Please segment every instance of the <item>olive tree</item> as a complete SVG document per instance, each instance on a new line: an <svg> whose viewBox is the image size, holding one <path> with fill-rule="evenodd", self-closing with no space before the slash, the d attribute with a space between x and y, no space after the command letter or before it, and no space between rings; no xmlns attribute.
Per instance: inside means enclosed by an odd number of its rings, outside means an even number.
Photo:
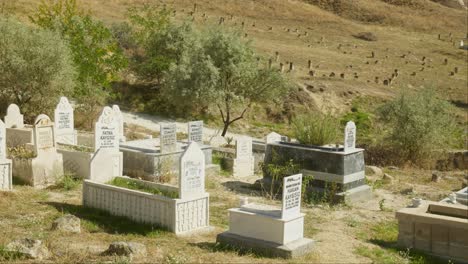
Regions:
<svg viewBox="0 0 468 264"><path fill-rule="evenodd" d="M19 22L11 17L0 16L0 66L0 95L4 103L15 103L19 105L29 120L40 113L50 113L57 103L58 99L61 95L68 95L72 93L75 86L75 81L76 74L71 57L71 54L66 42L57 33L46 30L33 28Z"/></svg>

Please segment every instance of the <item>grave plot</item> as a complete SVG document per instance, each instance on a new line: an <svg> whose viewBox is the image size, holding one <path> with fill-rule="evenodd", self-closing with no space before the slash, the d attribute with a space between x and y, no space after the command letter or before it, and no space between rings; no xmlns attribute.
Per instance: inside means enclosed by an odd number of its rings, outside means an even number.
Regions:
<svg viewBox="0 0 468 264"><path fill-rule="evenodd" d="M250 204L244 199L239 208L229 209L229 230L217 236L217 242L223 245L229 245L244 250L257 252L263 255L272 257L291 258L297 257L310 252L314 243L313 240L303 237L304 229L304 214L300 212L301 204L302 175L298 174L283 178L283 197L281 209L271 206L256 204Z"/></svg>
<svg viewBox="0 0 468 264"><path fill-rule="evenodd" d="M27 184L40 188L55 184L58 179L63 176L63 164L62 155L57 152L56 148L55 131L54 124L47 115L41 114L34 120L33 135L35 144L28 143L25 146L24 152L19 155L12 155L13 173L13 177L17 177Z"/></svg>
<svg viewBox="0 0 468 264"><path fill-rule="evenodd" d="M462 204L449 204L445 202L419 201L413 205L396 211L396 217L398 221L398 227L399 231L398 238L398 245L405 248L412 248L445 258L449 258L453 261L463 263L468 262L468 223L467 206Z"/></svg>
<svg viewBox="0 0 468 264"><path fill-rule="evenodd" d="M5 125L1 119L0 122L0 190L6 191L11 190L12 190L12 164L11 160L6 158L7 157L6 148L6 130Z"/></svg>
<svg viewBox="0 0 468 264"><path fill-rule="evenodd" d="M365 174L364 149L355 148L356 136L356 128L353 122L348 122L345 129L344 146L315 146L281 141L267 144L264 165L275 164L280 165L292 160L299 168L304 177L312 177L308 187L308 192L312 192L322 194L333 192L333 198L336 202L343 201L352 202L371 198L371 189L366 183ZM266 170L262 182L268 187L272 183L272 175ZM277 181L272 184L279 184Z"/></svg>
<svg viewBox="0 0 468 264"><path fill-rule="evenodd" d="M180 158L184 151L188 146L190 142L196 142L199 146L203 153L205 162L205 169L207 169L207 174L215 173L219 173L219 166L212 164L212 147L208 145L204 145L202 140L203 130L203 125L202 121L188 122L189 141L177 141L176 123L160 123L160 138L138 140L125 142L120 144L120 149L123 153L124 165L124 174L128 176L161 181L161 177L167 174L176 174L180 165Z"/></svg>
<svg viewBox="0 0 468 264"><path fill-rule="evenodd" d="M64 167L65 171L74 174L77 178L90 179L97 182L106 182L117 176L122 176L123 164L123 158L122 154L119 150L119 141L120 137L119 130L119 121L114 110L109 107L104 107L98 120L95 125L94 142L94 149L85 146L69 145L62 145L59 151L63 156Z"/></svg>
<svg viewBox="0 0 468 264"><path fill-rule="evenodd" d="M107 183L100 183L90 180L85 180L83 186L83 206L105 210L113 215L126 217L136 222L152 224L165 228L179 235L189 232L202 230L209 227L209 194L205 192L205 155L196 142L191 142L180 158L179 187L124 177L117 177Z"/></svg>

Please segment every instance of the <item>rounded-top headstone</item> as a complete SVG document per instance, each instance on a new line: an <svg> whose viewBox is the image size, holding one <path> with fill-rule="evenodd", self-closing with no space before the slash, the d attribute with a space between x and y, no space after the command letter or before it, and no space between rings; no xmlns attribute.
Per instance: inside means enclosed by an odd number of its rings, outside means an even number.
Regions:
<svg viewBox="0 0 468 264"><path fill-rule="evenodd" d="M95 151L102 149L109 149L118 151L119 147L118 121L115 116L115 111L106 105L103 109L95 125Z"/></svg>
<svg viewBox="0 0 468 264"><path fill-rule="evenodd" d="M34 125L50 125L51 123L51 119L45 114L41 114L37 116L34 122Z"/></svg>
<svg viewBox="0 0 468 264"><path fill-rule="evenodd" d="M5 118L5 124L7 128L23 128L24 126L24 121L23 116L20 111L20 108L15 104L10 104L7 109L6 115Z"/></svg>
<svg viewBox="0 0 468 264"><path fill-rule="evenodd" d="M345 130L344 150L346 152L351 151L355 149L356 135L356 126L354 122L353 121L349 121L346 125Z"/></svg>

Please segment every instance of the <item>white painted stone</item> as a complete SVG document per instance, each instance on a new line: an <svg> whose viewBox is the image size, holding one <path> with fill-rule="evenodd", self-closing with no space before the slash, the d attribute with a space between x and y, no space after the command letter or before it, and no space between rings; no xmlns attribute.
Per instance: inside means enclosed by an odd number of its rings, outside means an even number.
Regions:
<svg viewBox="0 0 468 264"><path fill-rule="evenodd" d="M116 152L98 149L92 158L90 164L90 172L89 179L95 182L101 183L105 183L110 181L118 176L122 176L123 170L123 156L122 152Z"/></svg>
<svg viewBox="0 0 468 264"><path fill-rule="evenodd" d="M191 121L193 122L188 122L188 140L189 142L193 141L199 143L199 144L203 144L203 121Z"/></svg>
<svg viewBox="0 0 468 264"><path fill-rule="evenodd" d="M5 118L5 124L7 128L23 128L24 126L24 120L23 116L20 112L20 111L19 107L15 104L10 104L7 109L7 112Z"/></svg>
<svg viewBox="0 0 468 264"><path fill-rule="evenodd" d="M254 165L255 167L254 157L252 151L252 138L244 136L237 139L236 144L236 157L233 162L233 177L246 177L254 175Z"/></svg>
<svg viewBox="0 0 468 264"><path fill-rule="evenodd" d="M253 156L252 151L252 138L245 136L241 136L243 137L238 138L236 142L236 158L247 158Z"/></svg>
<svg viewBox="0 0 468 264"><path fill-rule="evenodd" d="M5 159L6 159L7 155L6 150L6 129L5 125L1 119L0 122L0 160Z"/></svg>
<svg viewBox="0 0 468 264"><path fill-rule="evenodd" d="M203 152L199 146L197 142L191 142L181 157L180 162L179 188L180 192L180 199L193 199L205 195L205 157Z"/></svg>
<svg viewBox="0 0 468 264"><path fill-rule="evenodd" d="M12 166L11 160L7 159L6 160L7 155L6 150L6 130L5 125L1 119L0 122L0 190L11 190L12 188Z"/></svg>
<svg viewBox="0 0 468 264"><path fill-rule="evenodd" d="M66 97L61 97L60 101L56 107L54 114L54 121L55 125L56 139L57 143L61 143L65 144L76 145L77 143L77 133L74 128L74 112L73 108Z"/></svg>
<svg viewBox="0 0 468 264"><path fill-rule="evenodd" d="M176 152L177 150L177 137L176 130L177 132L176 123L161 123L160 126L160 147L161 153L167 153Z"/></svg>
<svg viewBox="0 0 468 264"><path fill-rule="evenodd" d="M56 146L55 135L54 124L47 115L41 114L35 119L34 124L34 128L33 128L35 152L38 156L42 152L51 150L55 151Z"/></svg>
<svg viewBox="0 0 468 264"><path fill-rule="evenodd" d="M124 121L123 116L120 109L118 105L113 105L112 108L113 109L115 113L115 117L117 121L117 123L119 139L120 142L125 142L126 140L126 138L124 132Z"/></svg>
<svg viewBox="0 0 468 264"><path fill-rule="evenodd" d="M356 138L356 126L354 122L352 121L348 121L345 128L344 146L344 150L345 152L349 152L355 150Z"/></svg>
<svg viewBox="0 0 468 264"><path fill-rule="evenodd" d="M279 134L275 132L273 132L269 133L266 137L266 143L268 144L282 141L282 136Z"/></svg>
<svg viewBox="0 0 468 264"><path fill-rule="evenodd" d="M302 180L302 174L297 174L282 178L283 182L282 205L282 210L281 215L282 219L288 219L300 216L301 202Z"/></svg>
<svg viewBox="0 0 468 264"><path fill-rule="evenodd" d="M95 151L100 150L98 149L103 149L107 151L111 151L118 152L119 148L119 133L118 122L115 116L115 113L110 107L106 106L102 111L100 116L98 120L95 125Z"/></svg>

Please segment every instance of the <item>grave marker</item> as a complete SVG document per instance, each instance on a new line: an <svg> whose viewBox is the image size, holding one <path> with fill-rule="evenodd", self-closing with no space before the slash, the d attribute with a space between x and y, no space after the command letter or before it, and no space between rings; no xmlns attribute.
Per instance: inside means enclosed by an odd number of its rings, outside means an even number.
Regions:
<svg viewBox="0 0 468 264"><path fill-rule="evenodd" d="M301 202L302 180L302 174L291 175L293 176L284 177L283 180L282 209L281 214L282 219L287 219L295 217L300 215Z"/></svg>
<svg viewBox="0 0 468 264"><path fill-rule="evenodd" d="M76 133L74 129L74 116L73 109L71 105L66 97L61 97L59 103L56 107L54 115L55 128L56 134L56 142L61 143L75 145L76 143Z"/></svg>
<svg viewBox="0 0 468 264"><path fill-rule="evenodd" d="M11 190L12 188L12 175L11 164L12 166L11 160L6 159L6 128L4 123L0 119L0 190Z"/></svg>
<svg viewBox="0 0 468 264"><path fill-rule="evenodd" d="M5 124L6 128L23 128L24 126L24 120L23 116L20 112L20 111L19 107L15 104L10 104L7 109L6 115L5 118Z"/></svg>
<svg viewBox="0 0 468 264"><path fill-rule="evenodd" d="M177 149L177 145L176 124L174 123L161 123L160 126L160 145L161 153L166 153L175 152Z"/></svg>
<svg viewBox="0 0 468 264"><path fill-rule="evenodd" d="M100 116L98 120L95 125L95 151L101 149L115 151L119 151L119 142L118 125L117 121L115 117L115 112L110 107L106 106L102 111Z"/></svg>
<svg viewBox="0 0 468 264"><path fill-rule="evenodd" d="M0 120L0 160L6 159L6 127L2 120Z"/></svg>
<svg viewBox="0 0 468 264"><path fill-rule="evenodd" d="M353 151L355 149L356 135L356 127L354 122L353 121L349 121L346 125L345 130L344 149L345 152Z"/></svg>
<svg viewBox="0 0 468 264"><path fill-rule="evenodd" d="M252 139L249 137L244 136L239 138L238 138L236 142L236 158L246 158L252 156Z"/></svg>
<svg viewBox="0 0 468 264"><path fill-rule="evenodd" d="M191 142L181 157L180 162L179 187L179 192L180 199L190 199L200 197L205 194L205 157L203 152L200 148L196 142Z"/></svg>
<svg viewBox="0 0 468 264"><path fill-rule="evenodd" d="M273 132L269 133L266 137L266 143L268 144L282 141L282 136L279 134L275 132Z"/></svg>
<svg viewBox="0 0 468 264"><path fill-rule="evenodd" d="M233 177L243 177L252 176L254 173L254 158L252 152L252 138L244 136L236 139L236 158L234 159L233 170Z"/></svg>
<svg viewBox="0 0 468 264"><path fill-rule="evenodd" d="M54 124L47 115L41 114L35 119L34 124L34 137L36 155L40 153L40 152L55 148L55 137Z"/></svg>
<svg viewBox="0 0 468 264"><path fill-rule="evenodd" d="M203 121L193 121L188 123L188 140L189 142L193 141L199 143L199 144L203 144Z"/></svg>
<svg viewBox="0 0 468 264"><path fill-rule="evenodd" d="M124 134L124 125L123 116L120 109L118 105L113 105L112 108L115 113L115 117L117 122L118 133L119 141L121 142L125 142L126 140L126 138Z"/></svg>

